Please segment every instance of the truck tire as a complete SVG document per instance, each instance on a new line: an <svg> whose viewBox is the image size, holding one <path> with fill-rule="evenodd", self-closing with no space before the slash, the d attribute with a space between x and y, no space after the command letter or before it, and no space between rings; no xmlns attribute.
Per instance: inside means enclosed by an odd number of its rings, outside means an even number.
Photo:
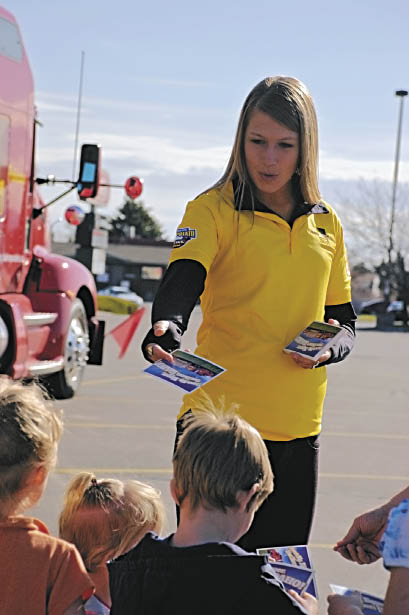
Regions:
<svg viewBox="0 0 409 615"><path fill-rule="evenodd" d="M45 377L45 384L48 389L55 399L67 399L73 397L79 388L88 358L89 350L89 336L87 315L83 304L80 299L75 299L72 303L69 325L67 331L64 352L64 368L58 372Z"/></svg>

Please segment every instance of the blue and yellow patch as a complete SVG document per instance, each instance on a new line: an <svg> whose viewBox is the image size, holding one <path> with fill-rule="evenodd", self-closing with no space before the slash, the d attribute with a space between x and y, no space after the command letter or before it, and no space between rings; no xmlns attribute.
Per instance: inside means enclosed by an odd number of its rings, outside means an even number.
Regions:
<svg viewBox="0 0 409 615"><path fill-rule="evenodd" d="M197 230L189 227L182 228L178 228L176 234L176 238L173 244L173 248L178 248L183 246L189 241L197 238Z"/></svg>

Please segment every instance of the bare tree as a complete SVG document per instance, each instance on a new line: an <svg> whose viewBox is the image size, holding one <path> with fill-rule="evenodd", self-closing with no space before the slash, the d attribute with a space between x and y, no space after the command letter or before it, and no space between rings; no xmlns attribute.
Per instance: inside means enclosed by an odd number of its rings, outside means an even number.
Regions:
<svg viewBox="0 0 409 615"><path fill-rule="evenodd" d="M356 186L355 192L352 196L344 197L340 196L337 209L342 219L350 262L352 266L362 263L376 271L380 278L380 287L387 301L393 298L401 299L404 303L404 314L406 315L406 307L409 303L409 238L409 183L400 183L395 206L395 217L392 229L391 224L391 202L392 188L390 183L377 180L371 181L360 180ZM406 323L408 318L403 318Z"/></svg>
<svg viewBox="0 0 409 615"><path fill-rule="evenodd" d="M336 208L342 219L349 256L352 265L364 262L368 266L373 268L389 260L388 256L390 241L391 202L391 183L378 180L369 181L359 180L351 195L347 197L343 195L338 196ZM392 256L395 261L398 252L409 266L409 183L400 184L396 203L395 220L393 231L393 249Z"/></svg>

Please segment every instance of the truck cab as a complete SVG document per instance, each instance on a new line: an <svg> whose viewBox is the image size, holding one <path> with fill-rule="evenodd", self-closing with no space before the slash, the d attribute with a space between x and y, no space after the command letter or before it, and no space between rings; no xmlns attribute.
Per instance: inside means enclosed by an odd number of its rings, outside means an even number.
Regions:
<svg viewBox="0 0 409 615"><path fill-rule="evenodd" d="M102 357L103 323L96 319L97 298L94 280L89 270L76 261L51 253L47 225L47 214L37 186L35 172L35 142L36 118L33 77L17 23L11 13L0 7L0 151L0 372L14 378L40 378L47 384L55 398L72 397L78 389L86 363L100 364Z"/></svg>

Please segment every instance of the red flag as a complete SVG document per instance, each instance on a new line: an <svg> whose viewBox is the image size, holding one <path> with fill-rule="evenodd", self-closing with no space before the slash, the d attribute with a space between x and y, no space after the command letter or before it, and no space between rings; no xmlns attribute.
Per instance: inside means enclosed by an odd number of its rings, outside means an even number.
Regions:
<svg viewBox="0 0 409 615"><path fill-rule="evenodd" d="M110 335L112 334L115 340L118 344L120 348L120 352L118 358L122 358L125 354L129 345L146 309L142 308L136 312L130 315L127 319L105 335Z"/></svg>

